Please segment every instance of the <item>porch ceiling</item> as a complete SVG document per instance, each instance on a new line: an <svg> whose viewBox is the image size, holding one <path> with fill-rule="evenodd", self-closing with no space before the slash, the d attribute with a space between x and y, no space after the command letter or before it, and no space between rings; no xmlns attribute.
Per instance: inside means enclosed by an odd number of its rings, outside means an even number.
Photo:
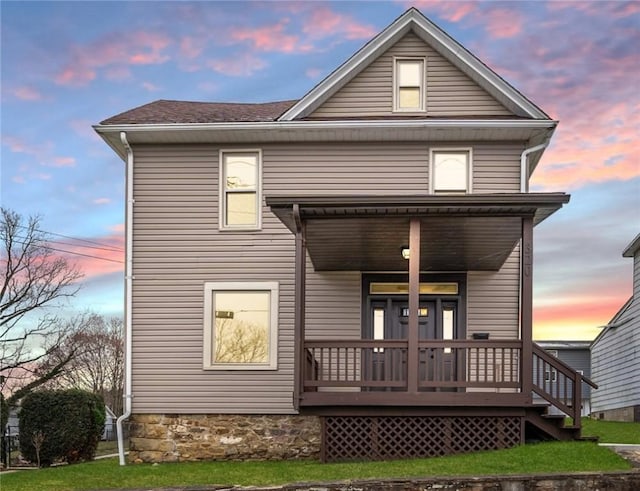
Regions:
<svg viewBox="0 0 640 491"><path fill-rule="evenodd" d="M266 201L274 213L292 232L296 232L294 204L298 205L300 217L306 228L306 246L315 269L319 271L344 270L385 271L403 271L408 269L407 261L400 256L401 247L409 244L409 223L411 218L421 218L421 271L499 270L520 238L522 217L534 216L534 223L538 223L567 203L570 197L563 193L531 193L526 194L494 194L451 196L353 196L349 197L327 196L269 196Z"/></svg>

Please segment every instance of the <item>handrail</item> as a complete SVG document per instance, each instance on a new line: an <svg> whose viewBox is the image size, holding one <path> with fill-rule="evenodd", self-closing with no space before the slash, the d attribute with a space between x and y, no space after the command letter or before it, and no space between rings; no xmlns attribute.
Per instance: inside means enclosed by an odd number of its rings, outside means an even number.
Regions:
<svg viewBox="0 0 640 491"><path fill-rule="evenodd" d="M586 383L595 389L599 388L592 380L578 372L561 360L553 356L536 343L532 343L534 356L543 361L543 369L546 364L550 368L563 375L565 378L562 388L564 392L563 400L560 400L560 390L561 386L559 378L556 376L555 380L550 377L542 382L534 377L533 391L541 397L559 409L572 418L574 427L581 428L581 396L582 390L581 383ZM570 405L567 404L568 394L567 393L570 389ZM547 390L546 385L547 380L552 391ZM571 381L571 386L567 387L567 380ZM556 388L556 395L553 394L553 388Z"/></svg>

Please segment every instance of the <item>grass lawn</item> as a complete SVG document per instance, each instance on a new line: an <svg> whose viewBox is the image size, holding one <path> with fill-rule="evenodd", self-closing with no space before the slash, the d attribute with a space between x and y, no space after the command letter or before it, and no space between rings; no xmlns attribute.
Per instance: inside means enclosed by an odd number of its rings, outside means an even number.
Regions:
<svg viewBox="0 0 640 491"><path fill-rule="evenodd" d="M426 459L383 462L328 464L320 464L316 462L217 462L162 464L158 465L142 464L119 467L116 459L112 458L81 464L6 474L0 475L0 488L4 491L53 491L138 488L209 485L274 485L297 482L346 480L393 477L398 478L442 476L485 475L627 470L631 467L629 463L610 450L590 442L546 442L497 451Z"/></svg>
<svg viewBox="0 0 640 491"><path fill-rule="evenodd" d="M583 417L582 422L583 427L582 432L583 436L595 436L599 437L599 443L640 444L640 423L624 422L602 421Z"/></svg>

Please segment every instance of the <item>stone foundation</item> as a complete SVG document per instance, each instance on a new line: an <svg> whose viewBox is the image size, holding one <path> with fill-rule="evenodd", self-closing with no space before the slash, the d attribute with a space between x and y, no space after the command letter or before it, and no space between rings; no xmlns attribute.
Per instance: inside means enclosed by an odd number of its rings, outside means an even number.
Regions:
<svg viewBox="0 0 640 491"><path fill-rule="evenodd" d="M212 415L136 414L130 418L130 446L129 461L134 462L167 462L213 460L272 460L295 459L319 459L321 436L320 418L313 416L285 415Z"/></svg>

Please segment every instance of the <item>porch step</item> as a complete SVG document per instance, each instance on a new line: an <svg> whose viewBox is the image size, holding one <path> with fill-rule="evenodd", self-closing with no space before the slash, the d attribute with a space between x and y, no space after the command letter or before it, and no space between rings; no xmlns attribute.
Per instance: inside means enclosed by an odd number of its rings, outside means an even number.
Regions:
<svg viewBox="0 0 640 491"><path fill-rule="evenodd" d="M562 415L552 414L547 414L548 406L544 405L536 405L526 409L526 431L528 439L540 439L547 440L552 439L565 441L574 440L582 440L581 431L579 427L571 425L565 425L566 416Z"/></svg>

